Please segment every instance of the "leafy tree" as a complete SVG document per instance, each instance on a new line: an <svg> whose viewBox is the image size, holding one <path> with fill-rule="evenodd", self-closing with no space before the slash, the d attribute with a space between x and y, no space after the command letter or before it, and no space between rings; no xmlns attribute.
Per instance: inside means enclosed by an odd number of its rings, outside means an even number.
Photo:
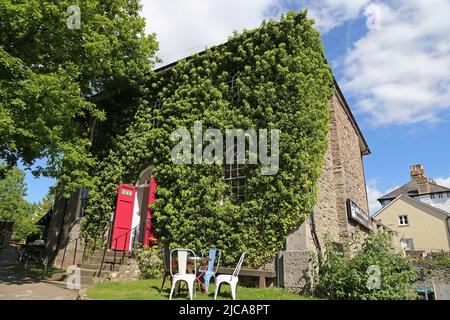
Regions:
<svg viewBox="0 0 450 320"><path fill-rule="evenodd" d="M37 203L34 206L34 215L39 219L43 216L52 208L55 198L52 192L49 192L48 194Z"/></svg>
<svg viewBox="0 0 450 320"><path fill-rule="evenodd" d="M140 15L141 5L139 0L116 0L112 1L94 0L0 0L0 156L13 166L20 160L27 166L31 166L37 158L48 158L47 166L35 169L33 174L56 177L66 196L81 186L90 185L89 171L96 165L96 160L90 149L96 123L108 118L114 110L110 110L106 101L110 92L118 92L124 88L138 89L141 81L150 71L155 61L154 54L158 47L154 34L144 35L145 21ZM72 5L79 6L81 13L80 30L67 27L68 12L67 8Z"/></svg>
<svg viewBox="0 0 450 320"><path fill-rule="evenodd" d="M417 271L413 269L409 260L400 253L396 253L392 245L392 235L389 231L384 233L372 233L360 243L347 244L361 248L351 257L344 256L331 241L327 241L326 248L322 263L319 267L319 271L316 290L319 295L330 299L359 300L408 300L418 298L410 286L417 278Z"/></svg>
<svg viewBox="0 0 450 320"><path fill-rule="evenodd" d="M38 230L34 223L36 222L34 211L34 206L25 200L26 192L26 186L24 182L25 174L23 171L16 167L5 170L8 167L4 164L0 162L0 169L5 172L4 178L0 179L0 221L14 221L14 234L23 239L28 235Z"/></svg>

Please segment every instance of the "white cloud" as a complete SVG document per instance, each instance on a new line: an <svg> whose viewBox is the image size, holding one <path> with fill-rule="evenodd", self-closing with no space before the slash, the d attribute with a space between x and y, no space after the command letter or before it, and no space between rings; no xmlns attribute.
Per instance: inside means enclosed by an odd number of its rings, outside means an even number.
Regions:
<svg viewBox="0 0 450 320"><path fill-rule="evenodd" d="M450 0L395 0L388 2L369 0L306 0L302 1L286 0L175 0L166 1L144 0L143 14L147 19L147 32L156 32L160 47L158 54L166 64L202 50L207 46L225 42L234 30L257 27L263 19L288 10L285 8L309 8L310 16L316 19L316 26L324 33L352 19L366 17L369 30L361 39L354 43L342 60L332 62L341 68L343 77L339 80L347 95L355 98L355 109L366 115L374 126L390 124L412 124L420 122L434 122L439 120L442 113L450 108L450 20L447 15L450 10Z"/></svg>
<svg viewBox="0 0 450 320"><path fill-rule="evenodd" d="M309 9L310 17L316 20L316 27L321 31L325 33L336 27L341 25L346 21L357 18L361 14L363 9L369 2L369 0L315 0L313 1L303 1L302 5Z"/></svg>
<svg viewBox="0 0 450 320"><path fill-rule="evenodd" d="M384 191L380 190L377 185L378 183L378 179L370 179L372 180L368 180L366 185L367 187L367 192L369 207L369 211L370 215L372 215L376 213L380 208L381 210L381 205L378 201L377 199L389 193L398 188L400 186L396 186L388 189Z"/></svg>
<svg viewBox="0 0 450 320"><path fill-rule="evenodd" d="M445 187L450 188L450 177L446 177L448 178L439 178L435 179L435 180L437 184Z"/></svg>
<svg viewBox="0 0 450 320"><path fill-rule="evenodd" d="M369 180L371 181L367 181L367 193L369 205L369 211L371 215L375 213L381 208L381 204L376 200L384 195L381 191L377 189L376 182L376 180Z"/></svg>
<svg viewBox="0 0 450 320"><path fill-rule="evenodd" d="M308 8L310 17L316 19L316 27L324 33L348 20L358 17L369 0L307 0L303 1L293 0L175 0L166 1L143 0L143 15L146 19L146 27L147 33L156 33L160 46L158 54L163 60L165 64L175 61L196 52L202 51L205 47L225 42L234 30L240 30L258 27L263 19L279 16L279 14L293 8L301 9Z"/></svg>
<svg viewBox="0 0 450 320"><path fill-rule="evenodd" d="M156 33L160 46L159 56L164 60L164 64L172 62L196 52L202 51L206 45L210 46L226 41L233 31L257 27L262 21L269 10L277 7L277 0L173 0L167 1L143 0L143 15L146 19L147 33Z"/></svg>
<svg viewBox="0 0 450 320"><path fill-rule="evenodd" d="M380 14L380 29L372 29L351 47L342 64L344 79L342 84L346 92L357 98L357 109L367 114L374 125L395 124L412 124L420 122L433 122L438 121L442 110L450 108L450 20L447 15L450 10L450 2L446 0L396 0L392 5L382 4L377 4Z"/></svg>

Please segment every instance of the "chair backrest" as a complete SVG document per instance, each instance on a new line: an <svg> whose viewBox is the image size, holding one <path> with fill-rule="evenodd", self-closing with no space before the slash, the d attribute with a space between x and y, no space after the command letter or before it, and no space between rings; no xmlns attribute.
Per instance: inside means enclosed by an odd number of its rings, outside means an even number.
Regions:
<svg viewBox="0 0 450 320"><path fill-rule="evenodd" d="M221 254L221 250L214 248L209 248L208 250L209 252L209 256L208 269L206 270L210 271L217 272L220 262ZM215 263L216 259L216 255L217 257L217 263Z"/></svg>
<svg viewBox="0 0 450 320"><path fill-rule="evenodd" d="M246 252L243 252L241 256L232 275L237 277L238 276L242 266L244 258L246 254Z"/></svg>
<svg viewBox="0 0 450 320"><path fill-rule="evenodd" d="M172 259L174 251L175 252L177 253L177 258L178 274L183 275L187 274L187 269L188 257L191 256L195 258L196 257L195 253L191 250L190 249L176 248L178 249L173 249L170 254L170 272L173 277L172 263ZM197 270L196 266L196 262L194 259L194 274L196 274Z"/></svg>

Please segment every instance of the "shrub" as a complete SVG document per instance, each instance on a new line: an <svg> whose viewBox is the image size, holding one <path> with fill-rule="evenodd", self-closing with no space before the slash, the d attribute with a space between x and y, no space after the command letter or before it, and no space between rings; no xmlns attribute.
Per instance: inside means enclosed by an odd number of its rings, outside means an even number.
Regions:
<svg viewBox="0 0 450 320"><path fill-rule="evenodd" d="M417 271L413 269L408 259L400 254L395 252L392 246L390 233L373 233L362 241L360 250L352 257L348 257L343 254L328 240L326 244L326 250L319 268L317 283L317 292L320 296L332 299L359 300L407 300L416 299L417 295L413 291L411 285L417 278Z"/></svg>
<svg viewBox="0 0 450 320"><path fill-rule="evenodd" d="M429 264L435 267L450 267L450 258L449 254L444 251L440 251L432 255L430 261L429 259Z"/></svg>
<svg viewBox="0 0 450 320"><path fill-rule="evenodd" d="M162 277L164 275L163 264L163 253L161 249L157 246L143 248L137 250L137 256L141 278L146 279L153 279Z"/></svg>

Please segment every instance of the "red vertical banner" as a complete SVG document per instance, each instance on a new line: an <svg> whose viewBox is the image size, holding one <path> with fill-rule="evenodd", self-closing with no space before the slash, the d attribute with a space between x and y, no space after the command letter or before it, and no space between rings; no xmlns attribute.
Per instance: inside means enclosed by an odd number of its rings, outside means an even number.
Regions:
<svg viewBox="0 0 450 320"><path fill-rule="evenodd" d="M154 203L156 199L156 195L157 183L155 179L151 179L150 181L149 194L146 216L146 222L144 234L144 246L147 247L151 247L154 243L155 235L152 224L152 211L149 207Z"/></svg>
<svg viewBox="0 0 450 320"><path fill-rule="evenodd" d="M113 224L113 228L111 238L110 249L115 250L124 251L130 249L131 231L133 214L133 210L135 198L136 188L133 186L125 184L121 184L119 187L115 214Z"/></svg>

